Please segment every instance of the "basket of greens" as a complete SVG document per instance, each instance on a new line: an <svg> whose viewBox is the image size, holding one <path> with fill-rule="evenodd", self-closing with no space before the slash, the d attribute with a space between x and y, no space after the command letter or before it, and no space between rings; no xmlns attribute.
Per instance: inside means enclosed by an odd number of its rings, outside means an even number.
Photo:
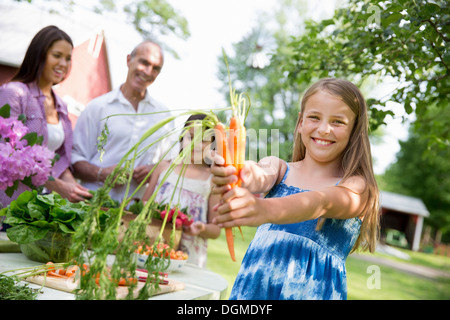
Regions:
<svg viewBox="0 0 450 320"><path fill-rule="evenodd" d="M31 260L41 262L66 262L71 259L70 250L72 242L72 235L83 220L86 204L82 202L78 203L72 203L55 193L44 195L38 194L36 190L22 192L18 198L10 203L8 207L4 208L0 211L0 215L6 216L5 223L12 226L6 230L7 235L10 240L19 244L22 252Z"/></svg>

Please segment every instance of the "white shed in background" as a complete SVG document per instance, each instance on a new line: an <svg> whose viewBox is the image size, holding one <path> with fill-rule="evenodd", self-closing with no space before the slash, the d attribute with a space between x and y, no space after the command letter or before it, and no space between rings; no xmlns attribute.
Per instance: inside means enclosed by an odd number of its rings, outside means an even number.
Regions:
<svg viewBox="0 0 450 320"><path fill-rule="evenodd" d="M393 229L404 233L408 242L408 246L414 251L419 251L424 218L429 217L429 212L422 200L418 198L390 192L381 191L380 195L381 217L381 231L382 237L386 235L386 230Z"/></svg>

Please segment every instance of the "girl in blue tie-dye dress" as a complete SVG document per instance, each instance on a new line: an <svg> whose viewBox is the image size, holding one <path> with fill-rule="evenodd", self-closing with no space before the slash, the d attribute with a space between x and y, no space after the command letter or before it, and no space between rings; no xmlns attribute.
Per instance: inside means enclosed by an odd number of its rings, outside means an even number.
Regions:
<svg viewBox="0 0 450 320"><path fill-rule="evenodd" d="M267 157L258 163L246 162L241 174L243 187L230 189L229 184L236 180L233 167L212 166L214 192L223 194L223 204L216 209L221 215L214 220L220 227L231 227L240 225L259 226L255 236L246 253L230 296L231 299L346 299L347 295L345 262L349 253L359 247L373 251L376 244L379 220L378 190L373 172L368 134L368 122L366 104L358 88L348 81L340 79L323 79L308 89L303 98L295 133L293 161L288 163L274 157ZM264 199L254 197L252 193L267 193ZM216 157L217 164L223 160Z"/></svg>

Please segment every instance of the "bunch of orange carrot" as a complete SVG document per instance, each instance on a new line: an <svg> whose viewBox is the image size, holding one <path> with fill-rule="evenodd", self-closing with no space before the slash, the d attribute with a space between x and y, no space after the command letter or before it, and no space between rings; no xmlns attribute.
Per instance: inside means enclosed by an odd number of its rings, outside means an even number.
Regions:
<svg viewBox="0 0 450 320"><path fill-rule="evenodd" d="M232 188L236 186L241 186L240 172L244 165L246 145L246 129L244 124L250 105L250 100L246 94L242 93L240 95L236 95L229 79L230 98L232 113L229 124L228 131L224 124L220 122L215 125L215 136L217 149L217 153L224 158L224 166L231 165L235 167L238 180L236 184L231 185ZM232 228L225 228L227 244L230 254L232 260L235 261L234 241ZM224 51L223 54L228 69L228 62Z"/></svg>
<svg viewBox="0 0 450 320"><path fill-rule="evenodd" d="M246 130L245 128L237 117L232 117L230 121L229 135L227 136L225 127L223 123L218 123L215 128L216 130L217 153L225 159L224 166L233 165L236 169L236 174L238 177L238 182L230 187L241 186L240 172L243 166L245 158L246 136ZM226 238L229 251L232 260L235 261L234 241L232 228L225 228Z"/></svg>

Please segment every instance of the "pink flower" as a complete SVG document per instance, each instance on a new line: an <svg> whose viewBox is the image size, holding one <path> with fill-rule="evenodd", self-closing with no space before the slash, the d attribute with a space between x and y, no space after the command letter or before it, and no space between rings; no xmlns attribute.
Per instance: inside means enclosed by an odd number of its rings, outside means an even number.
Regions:
<svg viewBox="0 0 450 320"><path fill-rule="evenodd" d="M9 143L13 148L17 145L24 146L26 143L26 141L20 141L29 131L27 127L20 121L13 119L8 119L0 118L0 135L1 139L0 142L4 141Z"/></svg>
<svg viewBox="0 0 450 320"><path fill-rule="evenodd" d="M4 118L0 117L0 190L5 191L8 187L12 187L16 181L22 182L25 178L30 177L33 186L38 187L43 185L48 179L50 175L54 153L46 147L38 145L28 146L27 140L21 140L29 131L27 127L19 120L12 118Z"/></svg>
<svg viewBox="0 0 450 320"><path fill-rule="evenodd" d="M50 160L54 157L54 153L49 150L49 149L39 145L34 145L31 149L31 155L34 159L34 164L31 169L31 176L33 185L38 186L45 184L48 179L52 165Z"/></svg>

